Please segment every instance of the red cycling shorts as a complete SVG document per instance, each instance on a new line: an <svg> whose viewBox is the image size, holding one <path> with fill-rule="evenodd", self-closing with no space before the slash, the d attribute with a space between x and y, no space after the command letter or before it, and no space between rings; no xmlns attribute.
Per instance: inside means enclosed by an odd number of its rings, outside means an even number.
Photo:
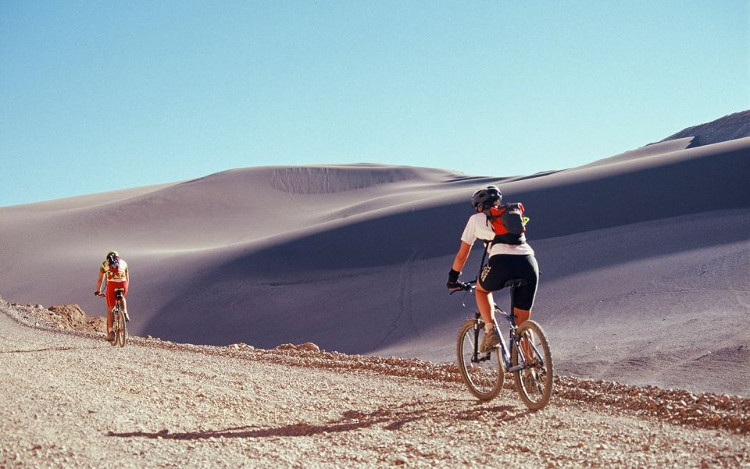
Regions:
<svg viewBox="0 0 750 469"><path fill-rule="evenodd" d="M116 296L115 291L118 289L123 289L123 296L127 296L129 281L107 281L106 286L106 301L108 309L114 308L116 301Z"/></svg>

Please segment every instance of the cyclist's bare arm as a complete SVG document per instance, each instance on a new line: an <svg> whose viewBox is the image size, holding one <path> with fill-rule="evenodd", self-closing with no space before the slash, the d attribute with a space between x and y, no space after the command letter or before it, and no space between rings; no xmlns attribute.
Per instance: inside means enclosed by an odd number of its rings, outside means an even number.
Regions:
<svg viewBox="0 0 750 469"><path fill-rule="evenodd" d="M459 249L455 257L452 267L454 271L460 272L462 271L466 263L471 251L472 246L462 241L461 241Z"/></svg>
<svg viewBox="0 0 750 469"><path fill-rule="evenodd" d="M104 277L104 273L100 271L99 274L97 282L96 291L93 293L97 296L102 296L101 289Z"/></svg>

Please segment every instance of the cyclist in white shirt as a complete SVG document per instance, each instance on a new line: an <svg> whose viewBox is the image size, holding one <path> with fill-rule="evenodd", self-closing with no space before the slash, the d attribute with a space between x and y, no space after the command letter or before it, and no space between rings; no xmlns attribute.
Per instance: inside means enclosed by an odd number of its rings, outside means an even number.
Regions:
<svg viewBox="0 0 750 469"><path fill-rule="evenodd" d="M478 309L485 324L485 336L479 351L488 351L500 343L499 333L494 326L494 316L492 292L502 289L507 281L513 279L526 279L526 285L516 288L514 300L514 313L517 326L529 319L537 288L539 274L538 265L532 248L526 241L525 234L497 236L488 218L490 208L500 206L502 202L502 193L497 186L488 186L474 192L471 203L477 213L470 217L462 234L460 246L448 276L447 287L452 290L461 289L463 285L458 278L468 258L473 245L477 239L490 243L489 260L483 268L477 281L475 295Z"/></svg>

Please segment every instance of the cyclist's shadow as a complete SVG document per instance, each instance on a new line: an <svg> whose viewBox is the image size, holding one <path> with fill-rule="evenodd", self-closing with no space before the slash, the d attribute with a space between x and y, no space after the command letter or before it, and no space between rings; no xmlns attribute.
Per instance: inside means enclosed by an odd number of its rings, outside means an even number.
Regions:
<svg viewBox="0 0 750 469"><path fill-rule="evenodd" d="M397 406L381 408L369 412L350 410L344 412L341 418L320 424L306 423L297 423L275 427L249 426L229 428L221 430L206 430L191 432L171 432L167 429L154 432L108 432L107 436L130 438L142 438L184 440L198 440L214 438L260 438L313 436L318 434L344 432L368 428L380 425L386 430L397 431L412 422L428 419L438 422L448 422L456 420L492 420L498 423L509 423L528 413L527 409L506 405L495 405L491 406L487 403L477 402L473 409L451 408L449 404L456 404L456 400L448 400L429 402L418 400Z"/></svg>

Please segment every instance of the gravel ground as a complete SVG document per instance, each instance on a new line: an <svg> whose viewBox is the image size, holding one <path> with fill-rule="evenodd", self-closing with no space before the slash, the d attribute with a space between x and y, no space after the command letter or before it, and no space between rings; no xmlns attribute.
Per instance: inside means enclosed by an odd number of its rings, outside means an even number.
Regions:
<svg viewBox="0 0 750 469"><path fill-rule="evenodd" d="M483 404L466 391L454 365L393 358L353 356L320 351L312 344L282 346L266 351L240 343L225 347L197 346L136 337L123 348L110 346L102 334L65 329L46 308L8 304L0 298L0 467L270 467L442 467L500 465L539 467L750 467L750 399L733 396L702 394L559 377L550 406L539 412L528 412L513 390L511 378L499 398Z"/></svg>

